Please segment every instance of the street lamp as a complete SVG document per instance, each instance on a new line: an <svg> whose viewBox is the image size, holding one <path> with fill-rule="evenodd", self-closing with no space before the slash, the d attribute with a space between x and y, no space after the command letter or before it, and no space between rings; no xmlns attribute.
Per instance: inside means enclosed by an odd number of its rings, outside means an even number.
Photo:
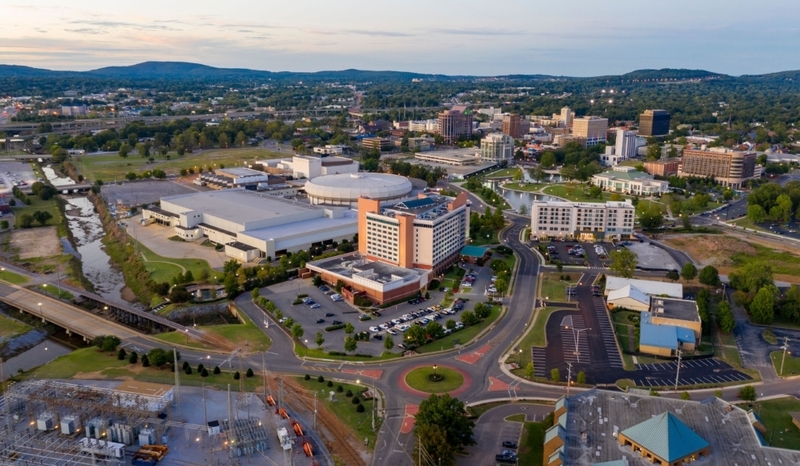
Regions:
<svg viewBox="0 0 800 466"><path fill-rule="evenodd" d="M783 376L784 365L785 359L787 352L790 354L792 353L788 351L788 337L785 337L784 341L784 345L780 347L783 351L781 366L779 374L779 376Z"/></svg>
<svg viewBox="0 0 800 466"><path fill-rule="evenodd" d="M42 303L40 302L39 301L38 306L40 314L40 316L44 322L44 320L42 310Z"/></svg>
<svg viewBox="0 0 800 466"><path fill-rule="evenodd" d="M436 372L438 367L435 363L433 366L433 374L435 380L437 376Z"/></svg>
<svg viewBox="0 0 800 466"><path fill-rule="evenodd" d="M2 272L2 279L5 280L5 269L4 267L0 267L0 269Z"/></svg>
<svg viewBox="0 0 800 466"><path fill-rule="evenodd" d="M573 326L571 329L572 331L575 343L575 350L574 355L575 353L578 362L580 362L579 341L581 332L591 330L591 328L577 329ZM564 328L569 330L570 328L567 324Z"/></svg>

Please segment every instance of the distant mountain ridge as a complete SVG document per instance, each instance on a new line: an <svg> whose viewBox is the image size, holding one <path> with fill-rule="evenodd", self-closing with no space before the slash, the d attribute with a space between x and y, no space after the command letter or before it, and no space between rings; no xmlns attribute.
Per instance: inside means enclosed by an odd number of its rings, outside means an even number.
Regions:
<svg viewBox="0 0 800 466"><path fill-rule="evenodd" d="M76 71L59 71L15 65L0 65L0 77L66 77L175 80L254 79L285 79L383 81L393 80L402 81L417 79L509 79L513 80L526 79L540 80L545 79L602 79L627 81L632 80L674 80L720 78L730 78L731 76L704 70L674 69L649 69L637 70L620 75L588 77L557 76L538 74L516 74L492 76L479 76L428 74L399 71L382 71L349 69L311 72L271 71L240 68L219 68L202 64L186 62L173 62L150 61L127 66L110 66L82 72ZM761 75L747 75L742 78L758 78L762 77L791 79L800 75L800 71L786 71Z"/></svg>

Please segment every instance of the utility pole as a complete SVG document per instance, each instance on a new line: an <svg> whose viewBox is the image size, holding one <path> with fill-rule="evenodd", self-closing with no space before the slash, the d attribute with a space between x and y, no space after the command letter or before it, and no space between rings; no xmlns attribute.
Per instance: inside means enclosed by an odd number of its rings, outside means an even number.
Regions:
<svg viewBox="0 0 800 466"><path fill-rule="evenodd" d="M175 377L175 402L177 410L178 416L180 418L180 383L179 368L177 362L178 362L177 355L177 349L173 347L173 366Z"/></svg>
<svg viewBox="0 0 800 466"><path fill-rule="evenodd" d="M262 373L264 389L264 399L265 405L267 402L267 377L265 365L265 353L262 353Z"/></svg>
<svg viewBox="0 0 800 466"><path fill-rule="evenodd" d="M208 423L207 408L205 394L205 386L203 381L202 386L203 403L204 413L204 417L206 429L208 428Z"/></svg>
<svg viewBox="0 0 800 466"><path fill-rule="evenodd" d="M568 362L568 371L567 390L567 398L569 398L570 394L571 377L572 363L570 362Z"/></svg>
<svg viewBox="0 0 800 466"><path fill-rule="evenodd" d="M317 394L315 390L314 395L314 416L313 421L314 431L317 431L317 421L316 423L317 415Z"/></svg>
<svg viewBox="0 0 800 466"><path fill-rule="evenodd" d="M783 353L781 366L780 373L777 375L782 376L783 374L785 358L787 353L788 347L788 337L784 337L784 344L781 348L783 351Z"/></svg>
<svg viewBox="0 0 800 466"><path fill-rule="evenodd" d="M679 374L680 373L681 361L682 352L679 348L677 351L678 357L677 369L675 383L675 390L679 389L678 388Z"/></svg>

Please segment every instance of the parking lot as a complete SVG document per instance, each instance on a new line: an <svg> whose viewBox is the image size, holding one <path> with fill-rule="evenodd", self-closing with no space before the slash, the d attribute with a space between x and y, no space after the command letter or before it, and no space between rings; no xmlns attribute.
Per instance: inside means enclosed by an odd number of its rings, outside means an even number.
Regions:
<svg viewBox="0 0 800 466"><path fill-rule="evenodd" d="M681 367L677 386L683 386L705 384L720 384L750 380L750 376L735 369L726 363L717 359L710 358L706 359L687 360L681 361ZM674 386L677 374L677 361L667 363L637 364L638 374L629 377L635 381L637 386L647 387Z"/></svg>
<svg viewBox="0 0 800 466"><path fill-rule="evenodd" d="M454 303L453 314L444 314L444 308L438 311L425 309L438 305L444 297L444 292L430 291L431 299L410 304L406 302L377 311L378 315L370 314L369 320L362 320L367 314L362 313L358 308L343 300L337 302L330 298L335 292L332 288L325 291L312 285L310 280L296 279L278 284L260 290L261 295L272 301L286 316L301 324L304 330L303 341L311 348L316 348L314 341L317 332L322 332L326 341L322 346L325 351L344 351L344 340L347 335L342 328L327 333L324 328L335 325L351 323L354 327L356 333L367 332L371 335L368 341L358 340L357 353L378 356L384 351L384 338L387 334L391 335L395 343L395 351L401 350L396 346L402 342L402 327L406 330L420 320L420 325L426 325L432 321L438 321L443 327L448 319L452 319L458 322L461 311L472 308L477 301L473 299L463 302L458 310ZM313 302L294 304L300 294Z"/></svg>
<svg viewBox="0 0 800 466"><path fill-rule="evenodd" d="M166 180L157 181L153 180L132 181L134 182L125 181L118 184L110 183L104 185L101 194L109 205L115 205L119 204L129 206L157 202L163 197L182 194L186 194L199 191L205 191L208 189L198 186Z"/></svg>
<svg viewBox="0 0 800 466"><path fill-rule="evenodd" d="M558 242L554 241L547 244L547 249L551 259L560 261L564 265L601 267L610 264L608 256L609 252L614 249L613 244L606 242L598 243Z"/></svg>
<svg viewBox="0 0 800 466"><path fill-rule="evenodd" d="M0 184L0 194L10 193L16 184L22 189L27 189L37 180L35 176L32 168L29 163L13 162L0 162L0 180L3 184ZM25 183L20 186L19 183Z"/></svg>

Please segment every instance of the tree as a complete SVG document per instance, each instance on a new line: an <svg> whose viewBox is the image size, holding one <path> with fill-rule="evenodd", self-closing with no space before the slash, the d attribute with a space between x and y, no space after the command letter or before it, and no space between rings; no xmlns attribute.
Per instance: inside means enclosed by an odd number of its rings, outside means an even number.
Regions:
<svg viewBox="0 0 800 466"><path fill-rule="evenodd" d="M303 336L304 332L304 330L301 324L299 323L294 323L291 328L291 332L293 336L295 339L299 339Z"/></svg>
<svg viewBox="0 0 800 466"><path fill-rule="evenodd" d="M344 350L347 352L352 352L356 351L357 347L357 343L355 339L351 336L347 336L345 339L344 344Z"/></svg>
<svg viewBox="0 0 800 466"><path fill-rule="evenodd" d="M720 285L719 271L714 267L709 265L702 268L699 274L699 279L700 283L710 287L715 287Z"/></svg>
<svg viewBox="0 0 800 466"><path fill-rule="evenodd" d="M697 276L698 272L696 268L692 262L687 262L682 268L681 272L681 276L683 279L688 281L693 279Z"/></svg>
<svg viewBox="0 0 800 466"><path fill-rule="evenodd" d="M19 216L19 221L20 227L25 228L29 228L32 226L33 222L33 218L30 214L24 213Z"/></svg>
<svg viewBox="0 0 800 466"><path fill-rule="evenodd" d="M190 375L194 372L193 371L191 367L191 366L187 365L184 370L184 372L186 375Z"/></svg>
<svg viewBox="0 0 800 466"><path fill-rule="evenodd" d="M532 361L526 365L526 366L524 370L524 376L529 379L533 377L535 373L534 369L534 365Z"/></svg>
<svg viewBox="0 0 800 466"><path fill-rule="evenodd" d="M687 230L691 230L692 229L691 218L688 214L684 213L680 215L680 218L683 229Z"/></svg>
<svg viewBox="0 0 800 466"><path fill-rule="evenodd" d="M664 221L664 217L659 208L654 205L640 214L639 221L642 227L646 230L655 230L662 226Z"/></svg>
<svg viewBox="0 0 800 466"><path fill-rule="evenodd" d="M221 372L220 368L217 366L215 366L212 372L216 375L219 375Z"/></svg>
<svg viewBox="0 0 800 466"><path fill-rule="evenodd" d="M444 328L438 322L434 321L428 324L425 329L429 337L434 340L438 339L444 336Z"/></svg>
<svg viewBox="0 0 800 466"><path fill-rule="evenodd" d="M109 352L114 351L121 342L120 338L112 335L107 335L109 336L105 336L100 346L101 350L105 352Z"/></svg>
<svg viewBox="0 0 800 466"><path fill-rule="evenodd" d="M247 140L247 138L243 131L239 131L237 135L236 134L235 142L236 146L242 147L246 144Z"/></svg>
<svg viewBox="0 0 800 466"><path fill-rule="evenodd" d="M619 251L611 251L610 256L611 260L610 269L617 275L626 278L632 278L633 276L638 262L636 254L626 248Z"/></svg>
<svg viewBox="0 0 800 466"><path fill-rule="evenodd" d="M388 335L387 335L384 340L384 341L383 345L385 350L390 351L394 348L394 341L392 337Z"/></svg>
<svg viewBox="0 0 800 466"><path fill-rule="evenodd" d="M680 278L680 274L675 270L671 270L666 273L666 278L674 282L678 280Z"/></svg>
<svg viewBox="0 0 800 466"><path fill-rule="evenodd" d="M727 301L723 299L720 303L717 310L717 321L719 326L722 331L726 333L730 333L734 328L736 324L731 308Z"/></svg>
<svg viewBox="0 0 800 466"><path fill-rule="evenodd" d="M128 358L129 365L130 364L136 364L138 360L138 354L135 352L131 352Z"/></svg>
<svg viewBox="0 0 800 466"><path fill-rule="evenodd" d="M120 157L125 158L127 157L132 148L131 147L128 143L123 143L120 147L118 153Z"/></svg>
<svg viewBox="0 0 800 466"><path fill-rule="evenodd" d="M412 325L411 328L406 331L405 336L406 340L411 343L417 346L421 346L427 342L427 333L425 329L421 326L416 325Z"/></svg>
<svg viewBox="0 0 800 466"><path fill-rule="evenodd" d="M241 376L239 372L237 370L235 373L234 371L233 378L235 380L240 380Z"/></svg>
<svg viewBox="0 0 800 466"><path fill-rule="evenodd" d="M141 359L142 366L144 367L148 367L150 366L150 362L147 355L143 355Z"/></svg>
<svg viewBox="0 0 800 466"><path fill-rule="evenodd" d="M424 426L437 426L444 430L447 444L456 447L476 444L472 437L474 424L465 414L465 408L464 403L448 394L442 396L432 395L420 403L418 412L415 417L417 427Z"/></svg>
<svg viewBox="0 0 800 466"><path fill-rule="evenodd" d="M589 190L589 197L595 199L602 199L602 189L598 186L594 185L593 184Z"/></svg>
<svg viewBox="0 0 800 466"><path fill-rule="evenodd" d="M492 307L484 303L479 303L475 305L474 310L475 315L479 318L482 319L489 317Z"/></svg>
<svg viewBox="0 0 800 466"><path fill-rule="evenodd" d="M131 171L125 174L125 178L130 181L136 180L137 178L137 177L136 173Z"/></svg>
<svg viewBox="0 0 800 466"><path fill-rule="evenodd" d="M448 442L446 429L436 424L429 425L417 426L415 429L417 439L412 456L412 464L415 466L426 466L430 463L425 460L426 456L420 454L420 448L428 458L434 458L437 465L442 466L453 466L456 464L455 457L456 450L455 445ZM423 458L422 464L418 461Z"/></svg>
<svg viewBox="0 0 800 466"><path fill-rule="evenodd" d="M648 160L658 160L661 156L661 150L660 146L656 143L657 144L651 144L647 146L646 156Z"/></svg>
<svg viewBox="0 0 800 466"><path fill-rule="evenodd" d="M125 350L124 348L120 348L117 355L118 360L122 361L125 360L127 355Z"/></svg>
<svg viewBox="0 0 800 466"><path fill-rule="evenodd" d="M755 387L751 385L747 385L739 389L738 396L741 399L745 401L755 402L757 398Z"/></svg>
<svg viewBox="0 0 800 466"><path fill-rule="evenodd" d="M522 170L523 169L517 169L514 173L513 177L513 181L518 182L523 180L524 178L524 174Z"/></svg>
<svg viewBox="0 0 800 466"><path fill-rule="evenodd" d="M770 265L760 262L749 263L737 270L729 274L731 288L745 292L751 292L755 293L759 289L768 285L772 285L774 280Z"/></svg>
<svg viewBox="0 0 800 466"><path fill-rule="evenodd" d="M352 323L348 322L347 322L344 329L346 334L353 334L355 331L355 329Z"/></svg>
<svg viewBox="0 0 800 466"><path fill-rule="evenodd" d="M755 223L763 223L767 218L767 214L763 207L759 205L749 205L747 212L747 217Z"/></svg>
<svg viewBox="0 0 800 466"><path fill-rule="evenodd" d="M586 375L584 371L579 371L576 376L576 383L581 384L586 384Z"/></svg>
<svg viewBox="0 0 800 466"><path fill-rule="evenodd" d="M316 332L315 340L314 341L317 346L321 348L323 344L325 341L325 339L322 332L318 331L319 332Z"/></svg>
<svg viewBox="0 0 800 466"><path fill-rule="evenodd" d="M322 279L320 275L315 275L312 280L313 285L316 287L318 287L322 285Z"/></svg>
<svg viewBox="0 0 800 466"><path fill-rule="evenodd" d="M204 367L200 373L201 377L203 377L204 378L209 376L209 373L207 369L205 368Z"/></svg>
<svg viewBox="0 0 800 466"><path fill-rule="evenodd" d="M550 374L550 378L552 382L556 382L560 381L560 373L558 368L553 368Z"/></svg>
<svg viewBox="0 0 800 466"><path fill-rule="evenodd" d="M461 320L465 326L471 326L476 324L480 322L478 318L473 312L469 311L465 311L462 315Z"/></svg>
<svg viewBox="0 0 800 466"><path fill-rule="evenodd" d="M557 161L555 154L553 152L547 151L542 154L541 159L541 166L546 169L550 169L554 167Z"/></svg>
<svg viewBox="0 0 800 466"><path fill-rule="evenodd" d="M749 307L749 310L751 317L756 324L768 324L772 322L774 318L775 295L774 286L766 286L759 289Z"/></svg>
<svg viewBox="0 0 800 466"><path fill-rule="evenodd" d="M681 393L680 398L683 400L691 400L691 397L689 393L685 391Z"/></svg>
<svg viewBox="0 0 800 466"><path fill-rule="evenodd" d="M246 377L249 378L253 377L254 376L254 372L252 368L248 368L246 372Z"/></svg>

